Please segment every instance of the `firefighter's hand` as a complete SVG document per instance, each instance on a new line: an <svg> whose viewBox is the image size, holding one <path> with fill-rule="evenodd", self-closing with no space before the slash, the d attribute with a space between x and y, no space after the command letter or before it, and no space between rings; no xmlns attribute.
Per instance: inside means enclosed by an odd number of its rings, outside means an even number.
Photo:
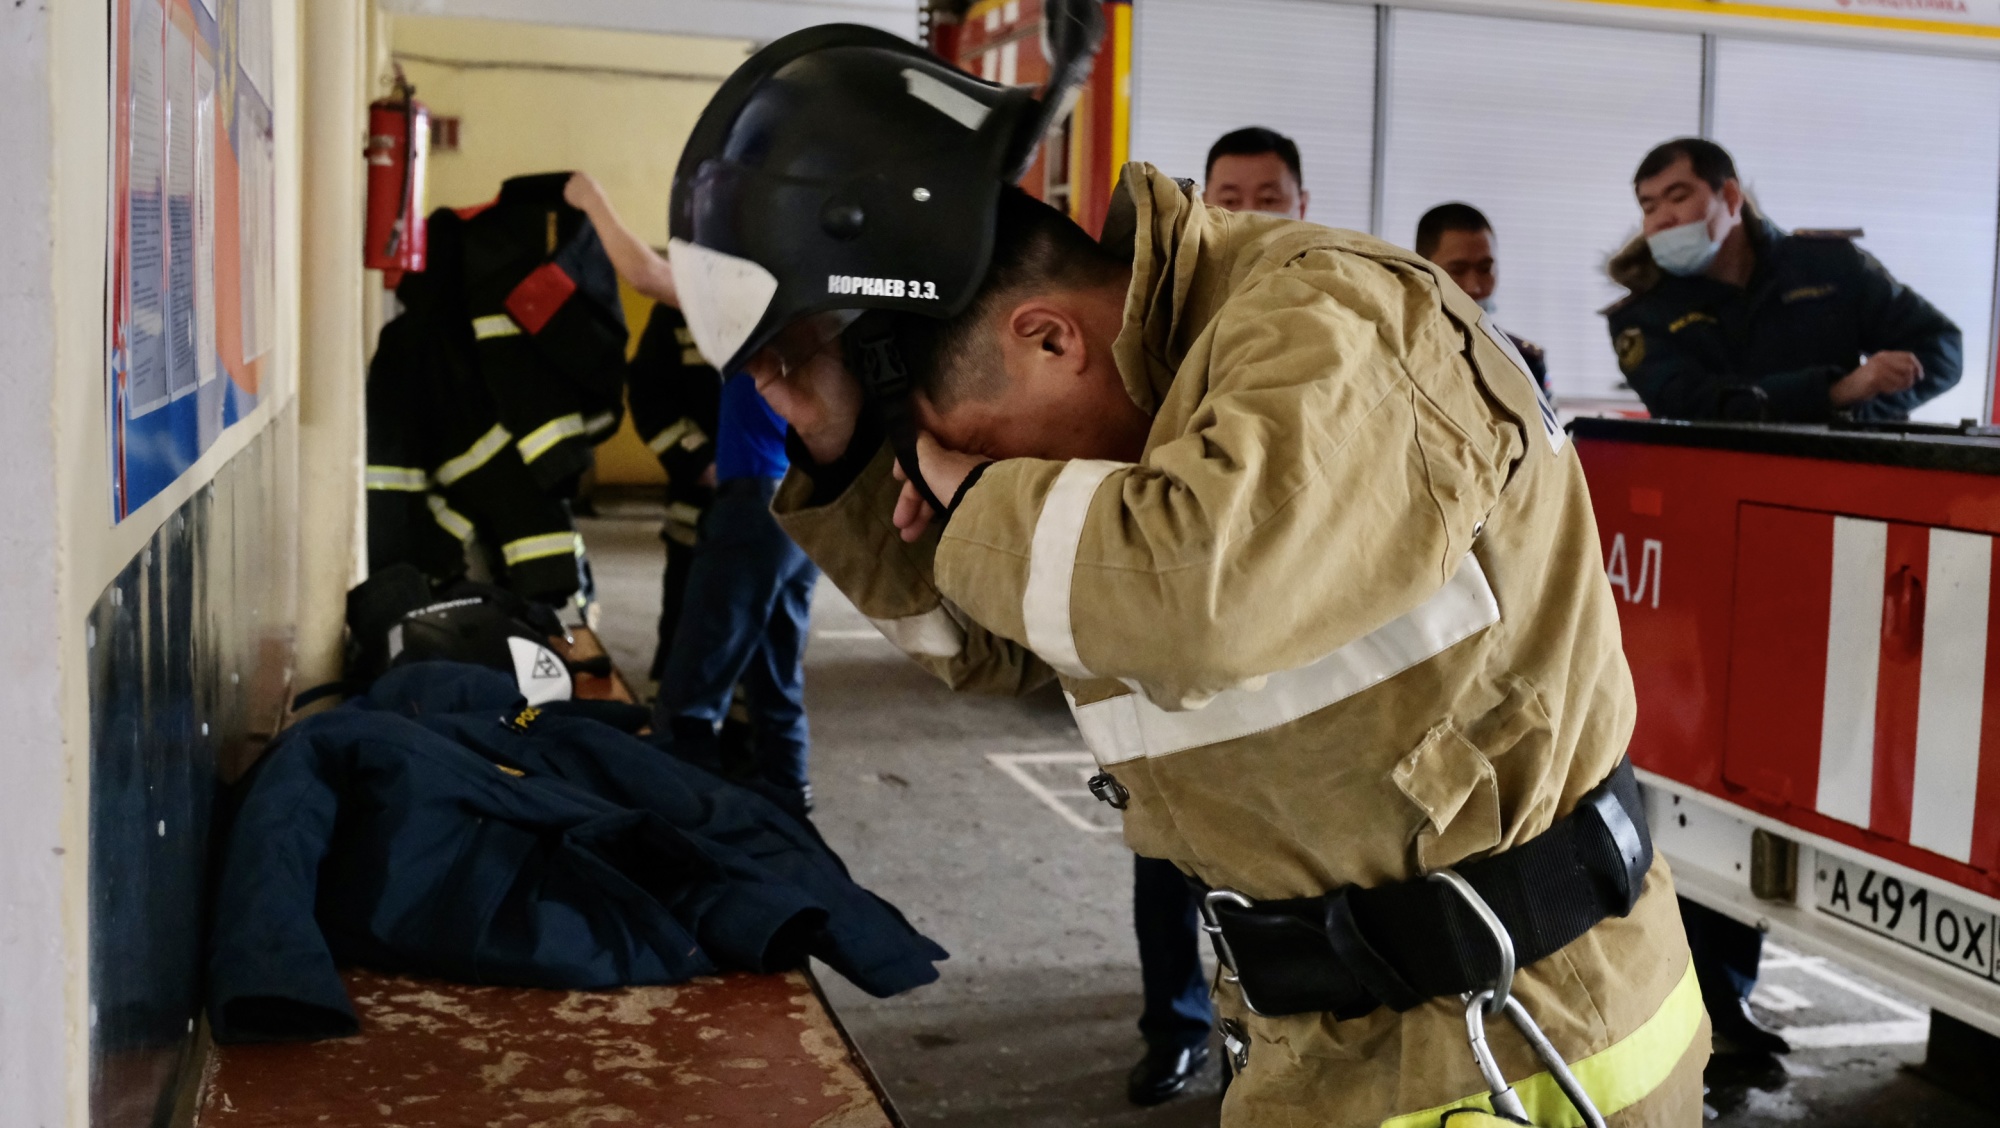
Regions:
<svg viewBox="0 0 2000 1128"><path fill-rule="evenodd" d="M1835 407L1850 406L1883 394L1892 394L1909 389L1921 378L1923 370L1920 359L1908 351L1885 351L1872 354L1868 360L1833 385L1828 396Z"/></svg>
<svg viewBox="0 0 2000 1128"><path fill-rule="evenodd" d="M941 445L927 432L919 432L917 443L918 462L926 482L937 497L948 503L954 498L967 476L988 459L948 449ZM896 478L904 483L892 518L903 540L910 543L922 536L937 515L907 479L901 464L897 462L893 471Z"/></svg>
<svg viewBox="0 0 2000 1128"><path fill-rule="evenodd" d="M784 350L774 345L756 353L746 366L765 402L795 430L816 462L827 466L844 455L853 437L863 398L859 381L845 368L840 341L836 336L797 361L787 361Z"/></svg>

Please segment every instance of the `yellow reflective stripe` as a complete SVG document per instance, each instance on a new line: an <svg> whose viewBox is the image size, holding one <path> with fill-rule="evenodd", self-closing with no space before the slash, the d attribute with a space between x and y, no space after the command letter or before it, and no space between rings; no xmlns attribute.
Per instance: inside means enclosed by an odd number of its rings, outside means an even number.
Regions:
<svg viewBox="0 0 2000 1128"><path fill-rule="evenodd" d="M481 467L505 446L512 436L503 426L496 424L466 451L442 464L436 472L435 479L438 485L450 485Z"/></svg>
<svg viewBox="0 0 2000 1128"><path fill-rule="evenodd" d="M1639 1102L1667 1080L1689 1048L1698 1032L1704 1009L1691 961L1682 977L1656 1012L1629 1035L1607 1048L1571 1064L1573 1074L1606 1118ZM1545 1128L1580 1128L1583 1120L1546 1070L1513 1084L1532 1123ZM1489 1095L1481 1093L1446 1104L1382 1121L1382 1128L1437 1128L1445 1112L1462 1107L1491 1111ZM1514 1035L1511 1023L1495 1020L1493 1036Z"/></svg>
<svg viewBox="0 0 2000 1128"><path fill-rule="evenodd" d="M613 428L618 421L617 414L610 412L606 412L591 417L585 421L585 428L588 433L595 436Z"/></svg>
<svg viewBox="0 0 2000 1128"><path fill-rule="evenodd" d="M422 492L429 488L429 477L421 468L378 465L368 465L365 472L366 489L375 490L409 492Z"/></svg>
<svg viewBox="0 0 2000 1128"><path fill-rule="evenodd" d="M702 510L694 505L683 502L670 502L666 508L668 518L673 521L688 525L697 525L702 515Z"/></svg>
<svg viewBox="0 0 2000 1128"><path fill-rule="evenodd" d="M571 413L549 421L519 440L516 444L524 463L531 463L564 440L585 434L586 430L581 414Z"/></svg>
<svg viewBox="0 0 2000 1128"><path fill-rule="evenodd" d="M465 516L450 508L442 497L432 494L426 499L437 523L449 533L461 541L470 541L474 535L474 526Z"/></svg>
<svg viewBox="0 0 2000 1128"><path fill-rule="evenodd" d="M519 335L523 332L520 327L508 314L498 313L475 318L472 323L475 338L481 340Z"/></svg>
<svg viewBox="0 0 2000 1128"><path fill-rule="evenodd" d="M691 418L682 418L662 430L647 442L647 446L656 454L664 453L667 448L691 432L698 435L703 433Z"/></svg>
<svg viewBox="0 0 2000 1128"><path fill-rule="evenodd" d="M511 566L532 560L564 555L574 555L580 550L581 538L573 532L563 532L537 535L509 542L501 547L506 565Z"/></svg>

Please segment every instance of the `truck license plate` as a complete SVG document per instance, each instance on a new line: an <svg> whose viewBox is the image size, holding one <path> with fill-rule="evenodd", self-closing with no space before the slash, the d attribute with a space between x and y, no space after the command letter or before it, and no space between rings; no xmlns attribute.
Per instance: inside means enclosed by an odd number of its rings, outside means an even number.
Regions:
<svg viewBox="0 0 2000 1128"><path fill-rule="evenodd" d="M1821 911L1897 941L1978 978L1996 981L1993 959L1997 928L1995 914L1963 903L1909 881L1820 854L1815 869L1815 903Z"/></svg>

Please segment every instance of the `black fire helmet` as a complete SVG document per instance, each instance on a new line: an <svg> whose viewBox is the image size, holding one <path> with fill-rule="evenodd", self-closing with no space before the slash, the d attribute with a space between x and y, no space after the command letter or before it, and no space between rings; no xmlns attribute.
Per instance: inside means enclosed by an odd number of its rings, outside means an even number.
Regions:
<svg viewBox="0 0 2000 1128"><path fill-rule="evenodd" d="M680 156L670 202L670 259L688 326L704 358L729 377L789 327L812 320L821 343L844 331L848 363L865 388L910 479L940 515L947 509L917 474L908 378L894 330L899 314L948 319L966 310L988 272L1000 192L1026 171L1042 138L1067 110L1071 93L1087 75L1104 27L1098 0L1048 0L1043 27L1052 77L1038 99L1032 87L1002 87L968 75L914 44L875 28L828 24L787 35L755 54L725 81L704 111Z"/></svg>

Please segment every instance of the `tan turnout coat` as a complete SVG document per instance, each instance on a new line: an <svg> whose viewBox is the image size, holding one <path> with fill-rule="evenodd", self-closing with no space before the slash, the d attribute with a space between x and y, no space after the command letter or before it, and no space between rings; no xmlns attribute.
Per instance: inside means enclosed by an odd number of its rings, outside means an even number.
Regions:
<svg viewBox="0 0 2000 1128"><path fill-rule="evenodd" d="M1633 695L1581 467L1526 374L1511 360L1470 299L1419 257L1358 233L1211 208L1149 165L1129 166L1104 241L1131 248L1134 273L1114 354L1131 397L1155 419L1139 464L1011 459L990 466L941 535L904 546L889 519L896 493L887 450L835 501L810 506L811 484L795 471L774 506L788 532L889 638L956 688L1018 692L1059 674L1087 745L1130 794L1124 834L1137 853L1171 860L1206 883L1267 900L1400 881L1531 839L1604 778L1623 754L1634 719ZM1639 905L1520 974L1515 990L1619 1126L1697 1126L1708 1037L1665 862L1657 861ZM1325 1014L1260 1019L1223 985L1217 1007L1250 1031L1249 1063L1226 1096L1225 1125L1432 1127L1445 1106L1482 1092L1456 999L1339 1023ZM1522 1042L1503 1021L1491 1033L1502 1064L1543 1125L1579 1123L1552 1090Z"/></svg>

